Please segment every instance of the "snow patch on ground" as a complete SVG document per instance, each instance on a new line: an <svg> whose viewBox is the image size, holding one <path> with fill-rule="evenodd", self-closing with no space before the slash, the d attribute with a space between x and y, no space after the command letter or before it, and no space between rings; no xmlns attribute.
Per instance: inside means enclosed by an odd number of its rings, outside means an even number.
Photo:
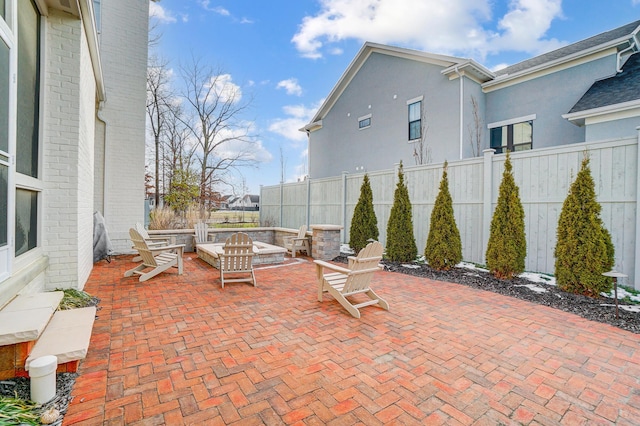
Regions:
<svg viewBox="0 0 640 426"><path fill-rule="evenodd" d="M340 247L340 253L346 255L354 255L355 253L350 247L348 244L342 244Z"/></svg>
<svg viewBox="0 0 640 426"><path fill-rule="evenodd" d="M472 263L466 262L460 262L460 263L455 266L461 268L462 268L479 271L484 272L489 272L489 270L479 267Z"/></svg>
<svg viewBox="0 0 640 426"><path fill-rule="evenodd" d="M625 310L629 312L636 313L640 313L640 305L619 305L619 309ZM614 304L601 304L601 306L613 307L616 305Z"/></svg>
<svg viewBox="0 0 640 426"><path fill-rule="evenodd" d="M640 295L635 295L629 292L622 288L618 288L617 292L619 300L627 297L632 301L636 302L640 302ZM609 293L601 292L601 295L605 297L613 299L615 298L615 293L613 288Z"/></svg>
<svg viewBox="0 0 640 426"><path fill-rule="evenodd" d="M421 267L420 265L412 264L401 264L402 267L412 269L421 269Z"/></svg>
<svg viewBox="0 0 640 426"><path fill-rule="evenodd" d="M548 291L542 287L539 286L534 284L528 284L526 285L515 285L515 287L525 287L532 291L540 293L544 293Z"/></svg>
<svg viewBox="0 0 640 426"><path fill-rule="evenodd" d="M550 276L545 274L539 273L524 272L518 276L525 279L526 279L535 283L540 283L550 285L556 285L555 277Z"/></svg>

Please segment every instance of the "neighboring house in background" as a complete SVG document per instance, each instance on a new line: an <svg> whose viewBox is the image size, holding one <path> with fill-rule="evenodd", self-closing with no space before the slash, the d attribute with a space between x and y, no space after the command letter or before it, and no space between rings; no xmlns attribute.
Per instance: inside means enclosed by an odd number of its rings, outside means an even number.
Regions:
<svg viewBox="0 0 640 426"><path fill-rule="evenodd" d="M494 72L471 60L370 43L364 45L311 121L301 130L307 132L309 140L309 176L314 179L339 175L343 172L358 173L391 168L401 160L407 165L440 162L479 156L484 149L493 148L498 152L508 149L515 151L549 147L586 141L634 136L640 123L640 86L637 32L640 28L640 20Z"/></svg>
<svg viewBox="0 0 640 426"><path fill-rule="evenodd" d="M245 195L242 199L241 204L241 208L245 210L251 210L258 211L259 209L260 200L260 196L258 195Z"/></svg>
<svg viewBox="0 0 640 426"><path fill-rule="evenodd" d="M131 251L127 230L137 222L143 222L145 192L144 183L146 74L148 29L148 0L2 0L0 4L0 308L17 293L29 293L56 288L83 288L93 267L93 212L98 211L103 214L115 252Z"/></svg>

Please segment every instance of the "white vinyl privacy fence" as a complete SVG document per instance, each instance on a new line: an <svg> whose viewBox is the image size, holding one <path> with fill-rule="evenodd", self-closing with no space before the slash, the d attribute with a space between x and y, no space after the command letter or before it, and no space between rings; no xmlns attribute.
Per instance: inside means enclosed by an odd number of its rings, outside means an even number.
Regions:
<svg viewBox="0 0 640 426"><path fill-rule="evenodd" d="M585 152L589 155L591 172L595 182L597 198L602 207L602 218L612 237L615 248L615 269L629 275L629 279L622 282L640 288L640 282L636 283L633 277L640 276L640 245L635 244L640 237L640 219L637 213L637 202L640 190L638 172L639 155L637 138L611 141L583 143L516 153L512 154L513 171L525 212L527 247L526 270L531 271L553 273L557 222L564 200L581 164ZM363 174L344 174L337 177L322 179L310 179L303 182L261 187L260 221L264 225L297 228L301 225L330 224L343 226L342 242L349 242L349 229L354 208L359 198ZM483 157L449 162L449 187L452 196L456 221L461 235L464 260L483 264L492 215L495 208L506 155L494 155L493 150L487 150ZM442 163L419 166L404 165L405 178L413 208L414 233L419 252L424 250L429 229L430 215L437 195L442 174ZM381 242L386 244L386 229L397 180L397 169L369 173Z"/></svg>

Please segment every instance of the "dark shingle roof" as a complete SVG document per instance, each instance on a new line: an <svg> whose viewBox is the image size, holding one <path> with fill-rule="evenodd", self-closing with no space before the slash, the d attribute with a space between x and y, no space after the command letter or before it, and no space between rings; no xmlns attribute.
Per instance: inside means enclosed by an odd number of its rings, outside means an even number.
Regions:
<svg viewBox="0 0 640 426"><path fill-rule="evenodd" d="M524 61L495 72L497 76L512 74L565 57L584 50L607 43L626 36L630 36L633 31L640 26L640 20L639 20L617 28L594 36L547 53Z"/></svg>
<svg viewBox="0 0 640 426"><path fill-rule="evenodd" d="M640 99L640 53L636 53L631 56L623 66L623 71L615 76L595 82L568 113L573 113L623 103Z"/></svg>

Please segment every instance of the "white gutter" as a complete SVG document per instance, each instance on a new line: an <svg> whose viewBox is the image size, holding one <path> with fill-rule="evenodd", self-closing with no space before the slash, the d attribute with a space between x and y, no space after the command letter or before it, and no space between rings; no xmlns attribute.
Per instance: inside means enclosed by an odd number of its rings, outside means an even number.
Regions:
<svg viewBox="0 0 640 426"><path fill-rule="evenodd" d="M617 53L617 65L616 72L618 73L622 72L622 55L626 52L630 50L637 51L639 43L638 44L637 33L639 28L634 31L631 36L632 40L633 40L630 44L630 46Z"/></svg>
<svg viewBox="0 0 640 426"><path fill-rule="evenodd" d="M458 64L454 68L455 73L457 74L460 80L460 89L459 110L460 114L459 119L460 120L459 125L459 134L460 132L459 139L459 159L462 160L463 158L463 129L464 107L464 91L463 78L462 74L458 71Z"/></svg>
<svg viewBox="0 0 640 426"><path fill-rule="evenodd" d="M106 93L104 83L100 56L97 35L95 18L93 8L92 0L79 0L81 15L81 19L84 25L85 32L87 36L87 40L91 59L92 66L96 82L96 90L99 103L106 100Z"/></svg>
<svg viewBox="0 0 640 426"><path fill-rule="evenodd" d="M537 65L517 72L513 74L500 74L495 79L483 84L482 85L483 89L491 87L526 75L531 74L560 65L601 52L614 48L620 44L629 41L629 37L625 36L597 46L592 47L586 50L576 52L570 55Z"/></svg>

